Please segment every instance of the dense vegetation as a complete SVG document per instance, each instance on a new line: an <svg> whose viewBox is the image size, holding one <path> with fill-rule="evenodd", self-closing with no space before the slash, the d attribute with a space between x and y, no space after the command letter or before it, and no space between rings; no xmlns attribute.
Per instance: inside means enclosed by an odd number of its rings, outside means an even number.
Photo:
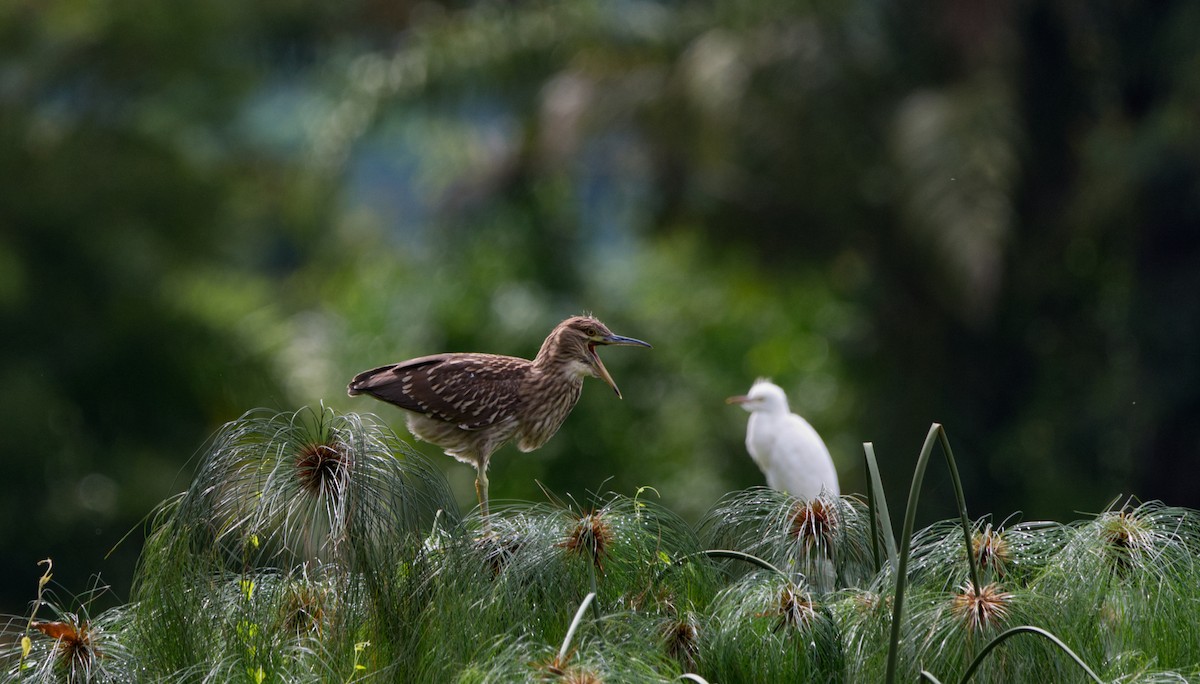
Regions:
<svg viewBox="0 0 1200 684"><path fill-rule="evenodd" d="M91 615L88 605L48 600L38 615L10 622L0 651L0 665L12 682L55 682L488 682L885 682L903 681L1048 682L1168 682L1200 677L1200 640L1194 616L1200 569L1200 513L1153 503L1126 503L1078 524L969 519L960 491L960 520L913 531L916 497L938 441L951 471L957 470L945 432L935 424L919 457L899 542L892 538L885 497L876 485L868 498L822 496L805 502L762 487L726 495L696 529L662 506L650 490L509 506L486 518L459 515L442 475L388 430L367 417L324 410L245 416L222 429L206 449L191 487L159 508L141 560L132 602ZM872 447L866 457L876 477Z"/></svg>

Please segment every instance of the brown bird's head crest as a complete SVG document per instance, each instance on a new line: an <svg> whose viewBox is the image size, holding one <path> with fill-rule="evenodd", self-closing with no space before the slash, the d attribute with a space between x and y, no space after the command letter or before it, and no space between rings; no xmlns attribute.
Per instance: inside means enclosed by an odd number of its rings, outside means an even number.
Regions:
<svg viewBox="0 0 1200 684"><path fill-rule="evenodd" d="M620 391L596 352L596 347L606 345L626 345L652 347L643 341L614 334L599 320L590 316L574 316L563 321L547 337L534 361L534 365L556 372L568 373L575 372L601 378L621 397Z"/></svg>

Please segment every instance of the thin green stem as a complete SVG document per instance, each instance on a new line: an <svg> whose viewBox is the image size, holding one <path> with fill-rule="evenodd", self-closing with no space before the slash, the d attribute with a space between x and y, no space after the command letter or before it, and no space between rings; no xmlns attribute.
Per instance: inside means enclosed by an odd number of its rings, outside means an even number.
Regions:
<svg viewBox="0 0 1200 684"><path fill-rule="evenodd" d="M868 491L868 501L873 522L872 529L873 550L876 554L876 570L879 566L877 534L882 533L890 567L895 568L897 564L897 550L895 537L891 522L890 515L874 450L873 443L868 442L863 444L870 483Z"/></svg>
<svg viewBox="0 0 1200 684"><path fill-rule="evenodd" d="M566 657L575 634L582 620L583 615L596 596L595 592L590 592L584 599L577 610L558 653L558 657L559 661L563 661Z"/></svg>
<svg viewBox="0 0 1200 684"><path fill-rule="evenodd" d="M869 478L867 490L867 499L868 513L871 524L870 531L873 566L874 571L878 573L881 568L879 530L879 518L876 511L875 500L875 490ZM864 449L867 454L866 461L868 473L871 471L870 452L873 448L871 443L864 443Z"/></svg>
<svg viewBox="0 0 1200 684"><path fill-rule="evenodd" d="M979 582L979 575L972 543L972 526L967 513L964 493L954 457L944 428L939 423L936 430L951 474L964 535L964 539L969 572L974 593L978 597L982 589Z"/></svg>
<svg viewBox="0 0 1200 684"><path fill-rule="evenodd" d="M935 443L940 441L953 481L966 544L966 550L973 589L977 595L980 590L974 556L971 549L971 525L966 511L965 498L952 452L945 432L941 424L933 422L924 443L914 473L907 505L901 541L901 546L896 575L896 585L885 682L891 684L895 682L904 599L907 582L907 573L917 506L921 485Z"/></svg>
<svg viewBox="0 0 1200 684"><path fill-rule="evenodd" d="M1051 641L1069 656L1091 679L1099 684L1105 684L1103 680L1071 649L1062 641L1051 632L1035 626L1025 625L1011 628L1000 634L987 644L977 655L964 674L960 684L967 683L989 653L1010 637L1023 633L1031 633L1039 635Z"/></svg>
<svg viewBox="0 0 1200 684"><path fill-rule="evenodd" d="M598 594L598 586L595 562L594 557L592 562L588 564L589 577L591 596L594 597ZM593 616L598 622L601 617L598 601L592 601Z"/></svg>
<svg viewBox="0 0 1200 684"><path fill-rule="evenodd" d="M901 624L907 578L907 571L919 492L929 457L935 443L934 439L940 426L935 423L931 427L917 462L910 489L901 536L898 563L896 570L896 581L885 683L894 684L898 659Z"/></svg>
<svg viewBox="0 0 1200 684"><path fill-rule="evenodd" d="M788 575L778 568L769 562L754 555L735 550L721 549L709 549L690 555L703 555L713 558L726 558L740 560L773 572L786 579L791 579ZM686 560L689 556L685 556L682 560Z"/></svg>
<svg viewBox="0 0 1200 684"><path fill-rule="evenodd" d="M26 666L26 660L28 656L31 642L29 636L39 608L42 604L42 599L44 588L52 578L53 560L49 557L38 562L37 565L47 565L46 570L39 579L36 597L21 640L21 654L18 666L18 672L23 672Z"/></svg>

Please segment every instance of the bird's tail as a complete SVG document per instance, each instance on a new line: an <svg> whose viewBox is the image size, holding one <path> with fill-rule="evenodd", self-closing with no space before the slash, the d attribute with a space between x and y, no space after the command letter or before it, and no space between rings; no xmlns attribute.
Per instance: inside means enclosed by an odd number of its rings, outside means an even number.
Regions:
<svg viewBox="0 0 1200 684"><path fill-rule="evenodd" d="M370 390L377 384L376 380L381 375L385 373L389 373L395 368L397 364L391 364L364 371L356 375L350 382L348 386L347 392L349 396L354 396L362 394L371 394Z"/></svg>

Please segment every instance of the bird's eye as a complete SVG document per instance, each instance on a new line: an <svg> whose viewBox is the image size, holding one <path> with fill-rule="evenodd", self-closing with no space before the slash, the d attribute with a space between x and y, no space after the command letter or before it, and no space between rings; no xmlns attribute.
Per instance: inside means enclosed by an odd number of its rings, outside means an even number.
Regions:
<svg viewBox="0 0 1200 684"><path fill-rule="evenodd" d="M589 337L593 337L597 336L598 332L595 327L591 326L584 327L584 333Z"/></svg>

